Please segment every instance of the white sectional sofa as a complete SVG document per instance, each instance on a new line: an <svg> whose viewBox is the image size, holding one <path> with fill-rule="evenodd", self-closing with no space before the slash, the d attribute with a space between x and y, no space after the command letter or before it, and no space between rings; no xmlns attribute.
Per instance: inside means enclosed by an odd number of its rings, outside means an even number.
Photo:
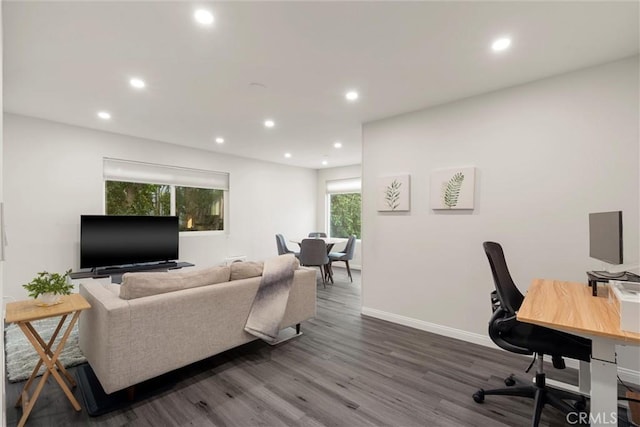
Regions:
<svg viewBox="0 0 640 427"><path fill-rule="evenodd" d="M235 268L237 274L233 274L234 264L230 267L219 267L197 271L125 274L122 286L107 285L91 280L80 283L80 292L92 306L82 314L79 321L79 345L106 393L112 393L256 339L243 330L261 279L261 276L244 278L253 274L243 274L241 270L247 270L251 263L237 263L244 266ZM316 315L316 271L300 267L294 273L294 278L281 328L292 327ZM136 281L140 286L128 286Z"/></svg>

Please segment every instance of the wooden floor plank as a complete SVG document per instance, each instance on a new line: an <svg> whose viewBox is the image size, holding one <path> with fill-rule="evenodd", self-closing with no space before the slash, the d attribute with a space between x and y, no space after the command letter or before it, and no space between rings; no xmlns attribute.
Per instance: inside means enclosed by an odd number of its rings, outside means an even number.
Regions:
<svg viewBox="0 0 640 427"><path fill-rule="evenodd" d="M524 398L488 397L484 405L476 404L470 395L479 388L501 387L504 377L514 372L524 379L533 375L522 374L530 359L493 348L484 347L360 315L360 273L354 270L354 282L350 283L343 272L336 268L335 284L324 287L318 282L318 314L316 318L303 323L303 336L274 347L257 341L176 371L173 387L127 408L94 418L89 417L84 410L78 414L73 410L55 384L47 384L28 421L28 426L88 425L93 426L310 426L432 426L436 427L469 426L528 426L533 402ZM24 383L6 384L7 426L15 426L22 412L12 405ZM552 408L544 411L541 426L564 425L564 417ZM556 371L549 367L553 377L574 384L578 378L575 370ZM82 403L80 390L74 389L74 394Z"/></svg>

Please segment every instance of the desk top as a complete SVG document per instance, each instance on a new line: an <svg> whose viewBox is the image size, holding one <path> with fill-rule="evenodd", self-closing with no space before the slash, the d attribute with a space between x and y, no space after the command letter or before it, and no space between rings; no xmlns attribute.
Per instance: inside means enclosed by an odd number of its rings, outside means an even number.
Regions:
<svg viewBox="0 0 640 427"><path fill-rule="evenodd" d="M5 321L8 323L25 322L68 314L91 308L90 304L80 294L62 295L61 297L62 303L46 307L38 306L37 300L33 299L7 303L6 308Z"/></svg>
<svg viewBox="0 0 640 427"><path fill-rule="evenodd" d="M586 284L551 280L535 279L529 289L520 309L517 314L517 319L524 322L540 325L580 335L604 337L637 345L640 344L640 334L620 330L620 316L616 305L605 295L591 296L591 290Z"/></svg>

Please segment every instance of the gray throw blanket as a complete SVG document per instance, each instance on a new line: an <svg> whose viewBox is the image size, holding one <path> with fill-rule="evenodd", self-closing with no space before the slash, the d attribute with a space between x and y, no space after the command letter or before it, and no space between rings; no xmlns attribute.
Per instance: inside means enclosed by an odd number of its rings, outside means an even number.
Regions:
<svg viewBox="0 0 640 427"><path fill-rule="evenodd" d="M284 316L289 294L293 281L294 272L298 263L293 254L288 254L273 258L265 261L261 282L251 308L244 330L249 333L268 342L273 342L277 340L281 322Z"/></svg>

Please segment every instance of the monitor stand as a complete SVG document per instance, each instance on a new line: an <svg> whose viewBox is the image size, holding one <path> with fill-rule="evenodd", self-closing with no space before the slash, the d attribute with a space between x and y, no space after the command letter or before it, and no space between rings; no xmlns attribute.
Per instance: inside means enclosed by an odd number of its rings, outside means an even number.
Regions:
<svg viewBox="0 0 640 427"><path fill-rule="evenodd" d="M605 271L588 271L587 274L588 280L588 284L592 289L592 295L597 297L597 283L599 282L606 283L610 280L617 280L635 282L640 282L640 277L636 274L629 272L609 273Z"/></svg>
<svg viewBox="0 0 640 427"><path fill-rule="evenodd" d="M617 279L625 277L628 274L625 272L619 272L597 271L591 271L590 273L598 278L607 279Z"/></svg>

